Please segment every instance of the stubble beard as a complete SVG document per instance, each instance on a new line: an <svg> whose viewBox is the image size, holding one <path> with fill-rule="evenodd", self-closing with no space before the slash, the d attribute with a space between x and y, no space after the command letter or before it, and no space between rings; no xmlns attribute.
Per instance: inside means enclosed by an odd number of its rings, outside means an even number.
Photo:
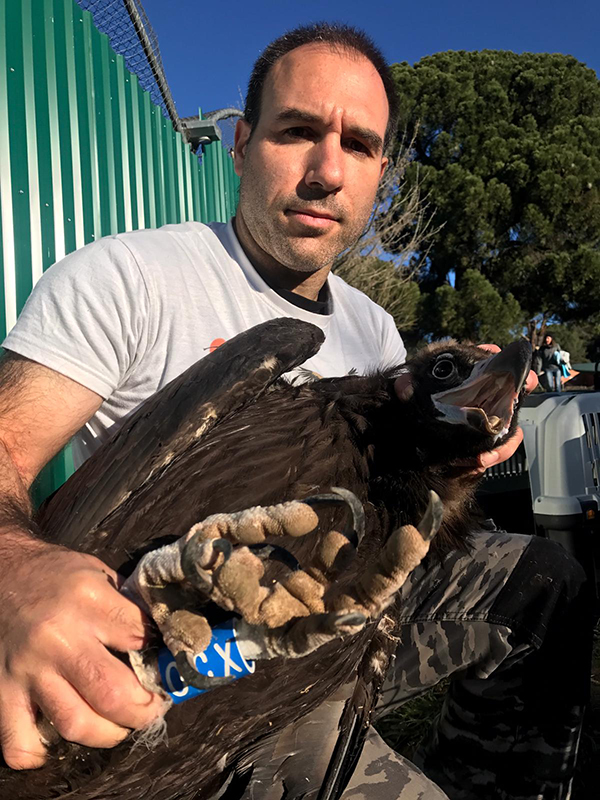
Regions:
<svg viewBox="0 0 600 800"><path fill-rule="evenodd" d="M358 240L367 225L370 212L353 222L346 218L342 223L337 223L340 227L338 235L332 238L318 233L301 236L292 236L282 227L278 215L282 212L274 212L269 208L266 194L263 190L261 182L255 179L252 170L245 170L240 185L239 213L243 216L244 223L255 242L264 252L278 263L293 271L310 274L332 265L339 255ZM283 207L299 207L309 199L293 195L284 200Z"/></svg>

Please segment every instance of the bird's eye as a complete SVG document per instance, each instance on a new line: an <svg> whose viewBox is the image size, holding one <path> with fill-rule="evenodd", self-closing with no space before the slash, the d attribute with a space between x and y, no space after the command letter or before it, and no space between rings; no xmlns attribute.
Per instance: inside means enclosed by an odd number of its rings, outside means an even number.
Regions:
<svg viewBox="0 0 600 800"><path fill-rule="evenodd" d="M435 379L446 379L455 373L456 369L454 362L448 358L443 358L437 361L436 361L432 368L432 374Z"/></svg>

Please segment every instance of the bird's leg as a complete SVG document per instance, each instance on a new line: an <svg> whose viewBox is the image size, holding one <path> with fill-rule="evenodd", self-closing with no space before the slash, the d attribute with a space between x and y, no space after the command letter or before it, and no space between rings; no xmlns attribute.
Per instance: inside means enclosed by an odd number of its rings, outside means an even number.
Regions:
<svg viewBox="0 0 600 800"><path fill-rule="evenodd" d="M143 600L160 629L167 645L178 657L178 665L193 664L193 657L204 650L210 641L211 629L204 617L191 609L190 591L197 590L201 602L211 601L241 616L236 626L237 637L244 645L246 658L300 657L337 638L358 633L370 618L376 618L389 604L410 573L427 554L431 540L439 528L443 514L442 501L432 492L426 513L418 526L406 525L392 533L376 561L352 587L338 590L328 582L345 567L364 529L362 507L354 496L338 489L334 493L268 507L258 507L231 514L215 515L195 526L181 539L145 556L127 582ZM345 503L351 511L352 526L344 532L329 531L322 539L314 563L304 572L285 549L264 542L267 536L303 536L315 528L318 520L314 507ZM289 574L269 587L261 586L266 558L275 558L287 564ZM233 547L225 537L239 545Z"/></svg>
<svg viewBox="0 0 600 800"><path fill-rule="evenodd" d="M423 559L442 521L443 509L440 499L432 492L426 513L418 526L406 525L392 533L376 561L353 586L337 590L330 580L343 569L352 555L364 529L362 507L354 496L340 489L334 493L268 507L258 507L228 515L215 515L195 526L182 539L144 556L126 583L126 589L136 592L158 624L186 682L205 689L231 680L194 675L194 657L203 652L210 642L211 630L207 620L197 610L192 611L191 597L195 591L200 604L211 601L242 617L235 622L236 637L246 659L268 659L276 657L301 657L336 639L357 634L370 619L377 618L389 604L410 573ZM304 571L285 549L265 542L267 536L304 536L319 523L314 507L345 503L351 511L352 526L343 532L330 531L322 538L314 564ZM265 559L276 558L287 566L289 574L269 587L261 586Z"/></svg>
<svg viewBox="0 0 600 800"><path fill-rule="evenodd" d="M278 657L302 657L336 638L353 635L361 630L369 619L377 618L392 601L410 573L422 560L429 550L430 543L440 527L443 515L443 506L438 496L432 491L428 507L418 526L406 525L393 532L383 548L377 561L350 590L338 593L328 592L325 601L326 613L295 619L276 629L269 629L265 626L252 626L243 621L237 628L237 638L248 657L257 660Z"/></svg>
<svg viewBox="0 0 600 800"><path fill-rule="evenodd" d="M194 534L187 544L182 557L183 570L191 583L195 583L199 558L211 537L218 535L227 536L248 545L236 548L229 559L212 571L213 586L210 599L222 607L238 613L251 625L266 625L270 628L278 627L295 618L324 612L323 595L330 576L347 566L364 531L364 516L362 505L350 491L334 488L332 492L270 507L258 507L231 514L215 515L194 528ZM304 536L316 527L319 519L312 508L341 505L349 509L352 522L343 532L330 531L321 539L315 561L306 571L302 570L290 554L282 548L261 544L269 536ZM264 574L263 562L266 556L286 562L288 569L286 576L267 587L260 584ZM204 570L200 579L204 582Z"/></svg>
<svg viewBox="0 0 600 800"><path fill-rule="evenodd" d="M394 531L387 540L377 560L351 588L345 587L345 591L334 593L328 600L328 606L340 613L359 612L371 617L376 617L390 604L412 570L419 565L428 552L432 540L439 529L443 516L443 505L436 493L430 491L430 500L425 513L418 526L405 525Z"/></svg>
<svg viewBox="0 0 600 800"><path fill-rule="evenodd" d="M181 673L187 672L185 664L193 662L195 655L204 651L211 640L211 629L209 623L200 611L197 591L191 591L185 580L185 575L182 568L182 554L185 549L185 536L173 543L150 552L143 557L132 574L125 582L121 590L143 608L155 622L161 633L165 644L176 658ZM207 571L228 558L232 546L224 540L217 540L205 549L198 563ZM140 658L135 658L136 672L143 683L156 683L151 670L143 668ZM207 578L204 587L205 599L210 592L211 585Z"/></svg>
<svg viewBox="0 0 600 800"><path fill-rule="evenodd" d="M299 650L307 636L316 641L312 633L326 640L345 633L349 622L339 622L339 614L327 617L323 597L330 579L348 564L364 531L364 516L362 505L353 494L342 489L335 489L328 493L267 507L257 507L230 514L216 514L197 524L178 540L145 555L122 589L144 608L156 622L167 646L175 656L180 670L194 664L194 658L205 650L211 640L211 628L200 609L209 601L240 616L248 624L275 630L284 627L293 619L314 617L314 621L291 637L284 648L294 648L297 637ZM315 508L340 505L349 509L351 521L343 531L329 531L321 538L314 561L306 572L286 549L266 542L267 537L303 536L315 529L319 521ZM267 587L261 584L266 559L275 559L284 563L287 573Z"/></svg>

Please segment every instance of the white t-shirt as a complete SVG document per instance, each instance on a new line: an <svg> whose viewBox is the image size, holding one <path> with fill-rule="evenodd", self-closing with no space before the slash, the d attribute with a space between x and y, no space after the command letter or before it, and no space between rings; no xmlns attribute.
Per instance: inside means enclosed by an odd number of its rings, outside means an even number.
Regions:
<svg viewBox="0 0 600 800"><path fill-rule="evenodd" d="M320 327L327 337L318 354L305 363L304 368L323 376L341 376L353 370L362 374L379 367L403 364L406 352L391 316L361 293L333 274L328 279L332 313L325 315L302 309L282 298L262 280L245 255L230 223L205 224L189 222L106 237L73 253L48 270L38 282L3 346L77 381L105 399L98 412L74 438L74 459L78 465L108 438L109 429L137 407L144 400L227 339L263 321L285 316L306 320Z"/></svg>

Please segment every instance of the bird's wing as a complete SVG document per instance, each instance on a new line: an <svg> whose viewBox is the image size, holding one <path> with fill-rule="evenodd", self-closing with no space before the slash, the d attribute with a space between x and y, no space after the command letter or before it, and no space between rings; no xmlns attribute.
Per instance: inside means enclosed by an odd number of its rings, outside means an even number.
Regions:
<svg viewBox="0 0 600 800"><path fill-rule="evenodd" d="M232 790L226 800L231 800L235 797L245 800L298 800L305 797L314 798L318 792L326 773L338 736L340 718L346 703L353 693L355 683L349 682L342 686L308 715L295 720L276 735L263 737L252 746L246 749L236 765L236 774L248 779L243 791L236 795Z"/></svg>
<svg viewBox="0 0 600 800"><path fill-rule="evenodd" d="M393 623L389 616L382 620L365 653L358 668L356 680L352 694L347 700L339 721L339 733L319 792L315 800L339 800L353 774L362 752L371 720L396 644L389 628Z"/></svg>
<svg viewBox="0 0 600 800"><path fill-rule="evenodd" d="M387 617L385 627L380 624L363 656L353 680L341 686L317 708L306 716L295 720L282 731L272 736L263 737L247 748L235 766L235 779L223 797L228 800L338 800L342 795L354 771L361 754L372 716L391 655L396 645L388 629L392 619Z"/></svg>
<svg viewBox="0 0 600 800"><path fill-rule="evenodd" d="M202 437L220 421L258 397L282 375L300 365L317 352L324 339L323 331L311 324L288 317L266 322L238 335L195 364L142 404L123 424L108 445L90 461L83 465L40 511L39 522L46 537L74 549L90 549L98 524L174 460L190 441Z"/></svg>

